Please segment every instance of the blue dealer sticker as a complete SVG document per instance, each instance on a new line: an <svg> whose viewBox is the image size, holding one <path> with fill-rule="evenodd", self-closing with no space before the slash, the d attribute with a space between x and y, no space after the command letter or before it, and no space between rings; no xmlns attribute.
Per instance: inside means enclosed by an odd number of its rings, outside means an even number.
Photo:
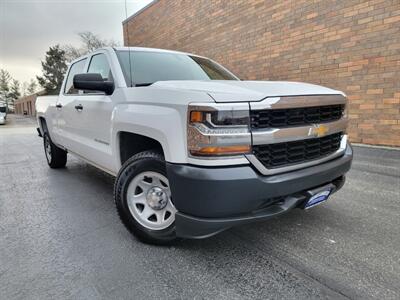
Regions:
<svg viewBox="0 0 400 300"><path fill-rule="evenodd" d="M305 206L305 209L307 209L317 205L327 200L331 192L331 190L326 190L316 194L309 199Z"/></svg>

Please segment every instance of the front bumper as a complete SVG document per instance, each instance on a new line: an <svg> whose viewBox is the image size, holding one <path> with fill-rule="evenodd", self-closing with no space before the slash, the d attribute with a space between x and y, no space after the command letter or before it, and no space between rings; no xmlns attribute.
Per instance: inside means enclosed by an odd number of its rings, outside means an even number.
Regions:
<svg viewBox="0 0 400 300"><path fill-rule="evenodd" d="M269 176L263 176L250 166L207 168L167 163L167 171L175 207L178 211L176 215L176 231L178 236L190 238L204 238L215 234L236 225L262 220L281 214L297 207L301 207L310 196L310 190L314 190L319 187L329 185L334 192L341 188L344 183L344 175L351 167L353 152L349 144L343 156L325 163L287 173Z"/></svg>

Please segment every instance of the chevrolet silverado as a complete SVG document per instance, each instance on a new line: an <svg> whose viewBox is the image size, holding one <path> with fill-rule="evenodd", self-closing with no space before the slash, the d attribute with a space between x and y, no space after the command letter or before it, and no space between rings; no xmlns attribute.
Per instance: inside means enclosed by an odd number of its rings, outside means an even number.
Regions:
<svg viewBox="0 0 400 300"><path fill-rule="evenodd" d="M36 103L39 136L43 137L45 155L50 168L65 168L68 153L75 155L96 167L115 176L114 198L118 214L126 227L142 241L158 244L170 243L178 237L191 238L205 238L237 225L271 218L295 208L307 209L325 201L343 186L346 172L351 168L352 150L347 138L347 100L343 92L308 83L268 81L242 81L227 69L207 58L187 53L157 49L120 47L99 49L72 62L69 67L59 95L39 97Z"/></svg>

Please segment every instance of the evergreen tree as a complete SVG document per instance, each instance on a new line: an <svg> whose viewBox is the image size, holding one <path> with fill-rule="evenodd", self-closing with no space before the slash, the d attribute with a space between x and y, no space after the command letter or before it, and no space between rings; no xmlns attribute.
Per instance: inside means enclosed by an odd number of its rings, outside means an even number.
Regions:
<svg viewBox="0 0 400 300"><path fill-rule="evenodd" d="M66 62L65 51L61 49L59 45L53 46L55 47L50 47L46 54L45 60L42 63L43 76L37 76L37 79L40 85L43 87L47 94L57 94L60 90L67 67Z"/></svg>
<svg viewBox="0 0 400 300"><path fill-rule="evenodd" d="M8 107L8 102L10 89L9 85L11 78L10 74L6 70L2 69L0 69L0 105Z"/></svg>
<svg viewBox="0 0 400 300"><path fill-rule="evenodd" d="M11 111L12 110L13 112L14 108L14 101L20 98L21 97L20 84L18 80L13 79L10 86L9 98L9 102L8 105Z"/></svg>

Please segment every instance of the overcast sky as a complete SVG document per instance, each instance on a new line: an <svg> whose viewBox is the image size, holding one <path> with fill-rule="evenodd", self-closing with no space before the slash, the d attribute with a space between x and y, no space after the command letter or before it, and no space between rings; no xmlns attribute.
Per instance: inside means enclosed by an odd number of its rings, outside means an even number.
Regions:
<svg viewBox="0 0 400 300"><path fill-rule="evenodd" d="M41 67L40 63L49 47L58 44L70 44L79 46L78 32L91 31L106 39L112 39L122 44L122 22L125 18L125 0L0 0L0 68L8 70L13 77L22 82L41 74ZM127 0L128 17L152 1L150 0Z"/></svg>

